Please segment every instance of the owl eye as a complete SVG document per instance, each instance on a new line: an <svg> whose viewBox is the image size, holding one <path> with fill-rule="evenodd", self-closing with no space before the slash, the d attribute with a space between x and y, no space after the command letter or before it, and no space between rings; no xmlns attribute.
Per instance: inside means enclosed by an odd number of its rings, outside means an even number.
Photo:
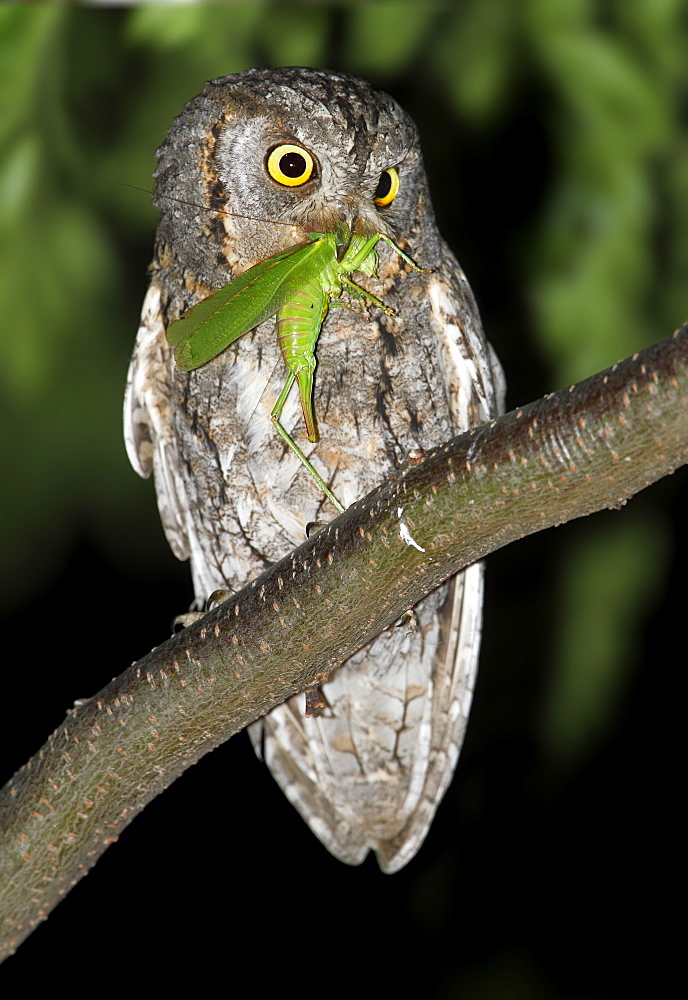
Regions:
<svg viewBox="0 0 688 1000"><path fill-rule="evenodd" d="M381 174L374 196L375 204L381 207L388 205L393 201L397 194L399 189L399 177L397 169L392 167L387 169Z"/></svg>
<svg viewBox="0 0 688 1000"><path fill-rule="evenodd" d="M281 144L273 149L268 155L266 164L269 175L280 184L287 186L299 186L305 184L313 174L315 166L313 158L305 148L292 144Z"/></svg>

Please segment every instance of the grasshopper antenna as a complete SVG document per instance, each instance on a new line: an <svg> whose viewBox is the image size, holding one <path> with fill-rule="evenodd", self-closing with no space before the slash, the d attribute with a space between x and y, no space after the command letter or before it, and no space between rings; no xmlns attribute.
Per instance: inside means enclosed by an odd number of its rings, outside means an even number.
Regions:
<svg viewBox="0 0 688 1000"><path fill-rule="evenodd" d="M306 228L294 223L284 222L277 220L271 220L239 213L228 212L220 208L212 208L184 199L165 194L163 199L172 201L195 208L201 211L213 212L217 214L259 222L269 225L280 225L295 229L301 229ZM118 182L118 186L126 187L132 190L147 194L152 197L155 196L153 192L145 188L125 182Z"/></svg>

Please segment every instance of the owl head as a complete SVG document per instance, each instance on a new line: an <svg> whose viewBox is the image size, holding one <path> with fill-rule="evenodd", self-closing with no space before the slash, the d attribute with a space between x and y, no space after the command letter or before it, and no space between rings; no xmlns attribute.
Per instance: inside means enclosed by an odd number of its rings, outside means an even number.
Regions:
<svg viewBox="0 0 688 1000"><path fill-rule="evenodd" d="M221 286L241 270L305 240L311 231L332 232L343 223L352 231L367 235L383 233L402 243L430 212L417 132L412 120L390 96L353 76L303 68L258 69L213 80L184 108L157 154L155 202L161 214L160 239L175 252L177 266L211 288Z"/></svg>

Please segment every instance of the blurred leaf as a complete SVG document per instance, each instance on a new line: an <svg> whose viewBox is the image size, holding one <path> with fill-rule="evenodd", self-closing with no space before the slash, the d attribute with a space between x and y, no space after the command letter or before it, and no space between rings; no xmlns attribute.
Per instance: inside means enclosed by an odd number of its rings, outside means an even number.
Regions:
<svg viewBox="0 0 688 1000"><path fill-rule="evenodd" d="M686 5L685 0L637 0L633 3L629 3L625 0L613 0L614 17L627 35L634 49L642 53L652 66L655 73L659 72L664 79L670 78L686 71L685 46Z"/></svg>
<svg viewBox="0 0 688 1000"><path fill-rule="evenodd" d="M203 38L208 26L210 5L199 3L184 4L172 9L168 4L148 3L134 8L128 21L128 33L131 40L140 44L153 46L163 52L167 51L171 53ZM259 15L259 4L234 4L237 33L241 36L243 27L247 20Z"/></svg>
<svg viewBox="0 0 688 1000"><path fill-rule="evenodd" d="M15 104L10 128L0 133L3 155L0 164L0 298L7 321L2 369L1 420L10 433L3 434L0 461L8 473L3 484L2 546L4 605L21 598L24 589L40 585L72 535L63 525L73 519L74 483L81 482L77 503L84 503L103 469L112 467L117 452L111 449L84 450L84 438L97 432L100 445L104 440L103 414L109 399L120 393L123 375L112 364L112 325L108 320L118 273L110 241L94 208L71 190L81 169L64 106L65 70L62 54L69 11L41 6L21 11L0 11L0 29L6 38L8 22L12 29L12 50L1 49L0 78L12 70L30 76L20 89L24 105Z"/></svg>
<svg viewBox="0 0 688 1000"><path fill-rule="evenodd" d="M331 16L325 6L313 4L290 4L272 4L267 8L260 32L260 46L264 51L269 65L321 66L327 61L325 57L328 28Z"/></svg>
<svg viewBox="0 0 688 1000"><path fill-rule="evenodd" d="M29 206L37 185L40 153L40 144L36 135L24 134L18 136L15 141L5 137L3 143L5 154L0 165L0 220L3 241L12 239L12 229Z"/></svg>
<svg viewBox="0 0 688 1000"><path fill-rule="evenodd" d="M549 199L534 239L532 295L539 337L558 368L558 384L580 378L651 342L658 334L652 309L652 284L656 279L652 234L657 212L655 164L669 153L673 134L671 126L672 90L665 73L654 73L623 33L604 31L593 18L564 5L556 10L531 2L529 23L536 62L554 99L558 114L549 121L558 161Z"/></svg>
<svg viewBox="0 0 688 1000"><path fill-rule="evenodd" d="M561 133L562 138L571 141L571 153L604 164L609 154L626 149L635 150L651 147L666 134L667 107L663 99L663 88L647 75L646 68L636 54L617 37L608 38L591 25L576 35L569 31L551 33L538 44L538 57L560 90L570 117ZM608 144L600 146L594 129L603 129Z"/></svg>
<svg viewBox="0 0 688 1000"><path fill-rule="evenodd" d="M633 511L626 510L613 518L607 517L605 528L586 524L586 531L577 530L575 546L570 547L560 567L562 588L559 598L560 610L545 719L545 737L549 754L553 759L577 764L597 751L601 742L613 732L615 717L620 711L641 657L647 610L656 599L669 554L666 535L659 524L633 517Z"/></svg>
<svg viewBox="0 0 688 1000"><path fill-rule="evenodd" d="M506 0L472 0L455 8L450 22L444 26L437 44L437 58L434 64L435 72L439 75L458 114L482 123L495 115L504 114L509 102L507 82L513 70L515 18L513 5Z"/></svg>
<svg viewBox="0 0 688 1000"><path fill-rule="evenodd" d="M363 74L370 73L378 77L383 74L392 74L409 65L422 46L427 33L435 22L437 13L444 9L444 5L431 2L421 4L400 0L375 0L375 2L355 4L350 8L348 30L346 39L347 61L352 71Z"/></svg>
<svg viewBox="0 0 688 1000"><path fill-rule="evenodd" d="M129 41L151 54L161 57L159 68L171 76L182 67L195 65L205 80L250 67L250 51L260 38L267 18L273 8L271 4L234 2L225 4L205 3L185 4L175 7L165 4L151 4L134 7L128 15L127 34Z"/></svg>
<svg viewBox="0 0 688 1000"><path fill-rule="evenodd" d="M667 202L672 208L670 223L664 222L658 234L658 270L664 277L658 296L665 324L670 328L688 320L688 297L686 290L688 281L688 135L682 135L676 145L674 155L667 166L668 182Z"/></svg>
<svg viewBox="0 0 688 1000"><path fill-rule="evenodd" d="M3 96L2 103L3 116L0 120L0 141L4 141L16 127L24 122L27 110L38 98L40 84L36 74L36 67L44 63L48 42L60 29L63 18L59 5L43 5L27 9L18 4L7 4L0 7L0 92Z"/></svg>
<svg viewBox="0 0 688 1000"><path fill-rule="evenodd" d="M39 396L60 373L68 374L73 353L79 350L79 341L93 335L83 325L84 303L104 281L113 263L107 243L94 218L78 204L63 203L47 210L42 216L33 216L36 227L15 232L10 251L0 250L0 295L21 334L7 339L1 377L6 394L20 403L37 405ZM39 251L34 241L36 232L41 232Z"/></svg>

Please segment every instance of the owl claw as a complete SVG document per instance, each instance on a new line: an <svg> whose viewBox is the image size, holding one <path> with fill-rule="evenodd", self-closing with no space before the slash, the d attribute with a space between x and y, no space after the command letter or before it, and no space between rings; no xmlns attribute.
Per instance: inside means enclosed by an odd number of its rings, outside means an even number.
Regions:
<svg viewBox="0 0 688 1000"><path fill-rule="evenodd" d="M315 685L305 689L306 704L305 709L305 713L306 717L318 717L320 713L319 710L327 706L319 686Z"/></svg>
<svg viewBox="0 0 688 1000"><path fill-rule="evenodd" d="M205 611L190 611L173 617L171 625L173 634L180 628L186 628L203 618L205 614Z"/></svg>
<svg viewBox="0 0 688 1000"><path fill-rule="evenodd" d="M324 528L328 526L330 522L322 521L314 521L306 523L305 533L307 538L309 538Z"/></svg>
<svg viewBox="0 0 688 1000"><path fill-rule="evenodd" d="M210 594L205 603L205 612L210 611L231 598L236 593L232 589L226 588L218 588Z"/></svg>
<svg viewBox="0 0 688 1000"><path fill-rule="evenodd" d="M173 634L177 629L177 627L186 628L203 618L208 611L212 610L233 596L235 592L232 589L220 588L212 592L207 599L203 611L190 611L176 616L172 621L172 628Z"/></svg>
<svg viewBox="0 0 688 1000"><path fill-rule="evenodd" d="M413 608L406 611L399 620L397 624L400 627L406 625L408 633L416 633L419 629L419 624L418 619Z"/></svg>

